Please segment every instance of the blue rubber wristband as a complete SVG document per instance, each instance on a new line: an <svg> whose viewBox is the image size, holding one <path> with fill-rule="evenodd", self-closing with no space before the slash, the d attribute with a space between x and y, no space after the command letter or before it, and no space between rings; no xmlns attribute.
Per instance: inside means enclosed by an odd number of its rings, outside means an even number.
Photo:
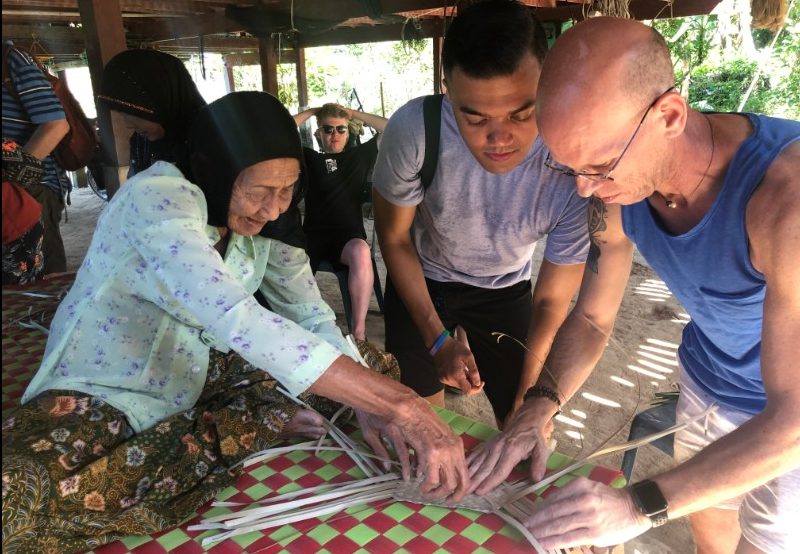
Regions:
<svg viewBox="0 0 800 554"><path fill-rule="evenodd" d="M446 329L444 329L435 342L429 351L429 356L433 357L443 345L447 338L451 336L450 332Z"/></svg>

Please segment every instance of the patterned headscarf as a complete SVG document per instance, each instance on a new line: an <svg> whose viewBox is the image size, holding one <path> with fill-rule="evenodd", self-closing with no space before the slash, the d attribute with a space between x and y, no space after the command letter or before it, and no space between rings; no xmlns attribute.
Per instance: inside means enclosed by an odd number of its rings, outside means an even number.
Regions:
<svg viewBox="0 0 800 554"><path fill-rule="evenodd" d="M40 183L44 174L43 162L32 155L24 151L15 141L3 138L2 147L2 177L3 181L7 181L20 186L26 186Z"/></svg>
<svg viewBox="0 0 800 554"><path fill-rule="evenodd" d="M244 169L263 161L280 158L295 158L303 166L303 151L295 120L277 98L265 92L248 91L231 93L208 105L196 118L189 134L189 165L181 168L191 181L201 188L207 201L208 225L226 227L233 185L239 175ZM302 171L290 208L276 220L265 225L259 235L279 240L298 247L303 247L305 243L300 224L298 204L305 190L304 172Z"/></svg>

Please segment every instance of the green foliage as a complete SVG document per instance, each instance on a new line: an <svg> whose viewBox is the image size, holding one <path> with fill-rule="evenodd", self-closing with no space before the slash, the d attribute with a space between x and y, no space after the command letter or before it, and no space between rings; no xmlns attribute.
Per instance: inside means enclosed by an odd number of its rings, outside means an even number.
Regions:
<svg viewBox="0 0 800 554"><path fill-rule="evenodd" d="M756 73L760 74L743 109L749 111L791 118L800 119L800 23L800 2L793 0L785 25L771 51L775 32L763 30L751 30L723 22L720 16L715 15L653 21L653 26L665 37L674 63L677 83L693 107L706 110L733 111L737 109ZM741 33L751 32L756 54L745 53L744 49L731 47L743 43ZM722 0L729 4L735 0Z"/></svg>
<svg viewBox="0 0 800 554"><path fill-rule="evenodd" d="M690 104L697 109L722 112L735 111L757 69L757 64L747 60L738 59L705 66L699 68L694 72L688 98ZM745 111L764 113L769 99L769 83L762 75L756 88L757 93L751 94L745 107Z"/></svg>
<svg viewBox="0 0 800 554"><path fill-rule="evenodd" d="M673 60L676 68L676 79L681 83L692 71L706 60L711 46L711 38L717 27L717 16L696 16L686 18L661 20L654 22L654 28L660 32L666 39Z"/></svg>
<svg viewBox="0 0 800 554"><path fill-rule="evenodd" d="M326 102L337 102L352 108L358 107L352 91L356 90L366 112L379 114L383 112L388 116L409 99L432 92L432 40L401 41L390 42L313 48L306 49L306 66L309 106L318 106ZM297 90L294 64L279 65L278 73L279 87L279 99L292 110L297 108ZM381 95L381 84L383 84L383 99Z"/></svg>

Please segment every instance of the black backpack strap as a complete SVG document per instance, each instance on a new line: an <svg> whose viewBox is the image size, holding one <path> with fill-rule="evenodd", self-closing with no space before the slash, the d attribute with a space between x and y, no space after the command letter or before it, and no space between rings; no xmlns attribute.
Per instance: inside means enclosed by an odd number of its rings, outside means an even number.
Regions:
<svg viewBox="0 0 800 554"><path fill-rule="evenodd" d="M425 96L423 103L423 109L425 133L425 154L423 164L419 173L419 177L424 190L428 189L435 175L438 163L440 136L442 103L444 95L443 94Z"/></svg>

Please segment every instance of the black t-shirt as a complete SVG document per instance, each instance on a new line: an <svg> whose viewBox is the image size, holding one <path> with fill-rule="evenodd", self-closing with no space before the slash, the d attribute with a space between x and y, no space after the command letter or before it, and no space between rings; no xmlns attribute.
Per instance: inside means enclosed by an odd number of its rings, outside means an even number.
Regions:
<svg viewBox="0 0 800 554"><path fill-rule="evenodd" d="M320 153L310 148L304 148L306 167L308 174L308 188L305 198L305 214L304 229L309 233L317 233L333 231L363 231L363 222L361 208L366 183L377 158L377 135L365 143L337 154Z"/></svg>

